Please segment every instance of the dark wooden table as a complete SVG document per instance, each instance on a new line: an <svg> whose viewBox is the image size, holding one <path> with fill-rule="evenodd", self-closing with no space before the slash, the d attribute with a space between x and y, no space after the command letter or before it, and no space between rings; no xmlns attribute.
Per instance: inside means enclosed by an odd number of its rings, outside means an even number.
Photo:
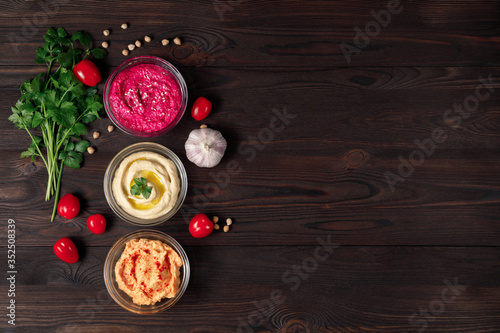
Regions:
<svg viewBox="0 0 500 333"><path fill-rule="evenodd" d="M12 331L7 314L10 299L15 299L15 329L25 332L500 332L500 68L500 8L497 0L462 1L458 0L388 2L384 1L114 1L21 1L7 0L0 3L1 207L1 328ZM76 193L84 202L80 215L72 220L48 221L53 204L44 202L47 175L42 163L18 158L30 142L25 132L17 130L6 118L19 95L19 85L44 69L33 62L35 50L48 26L89 31L97 42L110 41L109 56L99 63L105 77L126 58L120 53L128 43L149 34L154 40L132 54L160 56L177 66L187 82L190 97L188 111L197 96L206 96L214 102L214 112L205 122L222 132L228 141L228 150L220 165L211 170L197 168L187 160L183 145L190 131L200 125L187 114L173 131L158 138L144 140L116 131L107 134L108 118L95 122L88 131L101 130L102 137L92 141L97 153L86 157L82 170L65 170L61 193ZM110 299L103 280L103 263L112 244L123 235L138 229L116 218L106 202L102 188L104 172L112 157L121 149L139 141L155 141L172 149L184 162L189 178L189 191L181 212L156 229L174 236L186 250L191 264L191 279L186 293L172 309L145 317L127 312ZM235 220L229 233L217 232L204 239L193 239L185 222L197 211ZM51 246L62 236L71 237L80 249L81 260L73 266L56 259ZM16 225L15 297L8 296L7 225L10 218ZM105 234L93 235L86 227L87 216L102 212L110 224ZM183 45L162 47L160 39L181 36ZM228 174L226 170L237 162L241 170ZM104 28L113 30L107 39L102 34ZM129 22L128 30L119 29L122 22Z"/></svg>

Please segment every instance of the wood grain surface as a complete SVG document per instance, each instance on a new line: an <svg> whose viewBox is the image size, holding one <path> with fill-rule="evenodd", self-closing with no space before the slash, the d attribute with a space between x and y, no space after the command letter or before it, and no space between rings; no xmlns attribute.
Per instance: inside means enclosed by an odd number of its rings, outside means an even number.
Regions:
<svg viewBox="0 0 500 333"><path fill-rule="evenodd" d="M222 1L75 1L61 0L31 1L7 0L0 3L0 183L0 270L1 330L8 332L370 332L500 332L500 305L500 4L497 0L383 1L298 1L294 0ZM33 62L36 48L42 44L42 36L50 26L90 32L97 44L109 40L109 55L97 63L105 78L126 58L120 52L127 44L148 34L154 39L131 54L158 56L172 62L184 76L189 92L188 111L178 126L162 137L143 139L105 130L111 122L107 117L92 124L87 135L97 153L86 156L81 170L65 169L61 191L78 195L83 207L77 219L49 221L53 203L44 202L47 174L42 162L18 158L31 140L6 120L20 95L19 84L45 70ZM161 143L175 152L185 165L190 185L182 210L164 224L153 228L170 234L185 248L191 264L191 279L186 293L174 307L149 317L128 313L111 299L104 284L103 267L108 250L121 236L139 229L119 219L108 206L103 191L104 172L116 152L140 140ZM210 170L200 169L186 159L184 144L190 131L201 124L188 115L195 97L204 96L213 101L214 110L205 123L222 132L229 144L222 163ZM16 326L8 324L7 224L9 219L16 220ZM234 220L230 233L217 232L203 240L191 238L186 225L196 211ZM63 236L72 237L80 251L80 262L70 265L56 259L51 246ZM86 227L87 216L103 213L109 223L105 234L93 235ZM269 131L276 115L288 114L280 131ZM161 38L182 37L181 46L161 46ZM375 16L386 23L357 40L356 32L374 28ZM323 249L324 259L318 256L320 243L332 243L331 251ZM474 105L470 104L479 89L486 97ZM227 168L236 161L240 172L228 175ZM393 186L386 180L389 173L401 177ZM359 49L345 57L345 45ZM103 134L96 141L90 137L95 129ZM112 29L109 37L102 36L103 29ZM390 18L379 16L393 8ZM127 30L119 29L122 22L130 24ZM415 166L404 167L411 159Z"/></svg>

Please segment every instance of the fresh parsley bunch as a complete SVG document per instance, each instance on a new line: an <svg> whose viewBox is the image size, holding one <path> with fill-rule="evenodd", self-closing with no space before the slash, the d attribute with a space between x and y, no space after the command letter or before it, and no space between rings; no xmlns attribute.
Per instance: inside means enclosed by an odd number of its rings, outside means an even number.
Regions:
<svg viewBox="0 0 500 333"><path fill-rule="evenodd" d="M101 117L103 113L103 104L102 97L97 94L97 88L86 87L72 74L72 68L80 61L91 54L98 59L104 57L107 53L104 49L98 48L91 49L92 40L89 34L79 31L70 36L63 28L49 28L47 32L43 37L46 41L43 47L37 47L35 62L48 65L47 72L41 73L32 79L25 82L20 86L21 96L13 108L9 119L17 128L26 130L31 139L31 143L27 150L21 153L21 158L31 157L33 162L39 156L47 167L48 179L45 200L50 200L55 194L55 200L51 220L54 221L59 195L60 183L64 165L76 169L80 168L83 158L83 154L91 144L87 141L79 138L88 132L85 125ZM85 49L78 48L81 44ZM53 70L54 64L58 67Z"/></svg>

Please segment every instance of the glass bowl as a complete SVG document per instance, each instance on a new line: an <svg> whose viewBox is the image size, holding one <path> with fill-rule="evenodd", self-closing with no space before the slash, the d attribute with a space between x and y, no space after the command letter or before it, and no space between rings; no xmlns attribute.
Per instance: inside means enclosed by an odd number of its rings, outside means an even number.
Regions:
<svg viewBox="0 0 500 333"><path fill-rule="evenodd" d="M167 148L159 144L151 142L142 142L128 146L118 153L110 162L106 170L104 178L104 191L105 197L109 205L115 214L125 221L134 225L141 226L150 226L157 225L166 221L172 217L179 210L183 203L187 193L188 183L186 171L181 161L176 154ZM113 193L112 184L115 173L124 159L130 155L137 152L144 152L146 151L157 153L171 160L177 168L180 185L179 195L176 202L172 208L159 217L147 219L132 215L125 211L117 202Z"/></svg>
<svg viewBox="0 0 500 333"><path fill-rule="evenodd" d="M170 236L162 232L155 230L139 230L128 234L119 239L110 249L106 258L104 266L104 278L107 290L113 299L121 306L127 310L139 314L153 314L167 309L173 306L181 298L188 286L190 275L190 266L188 258L184 250L178 242ZM123 252L126 244L129 240L144 238L154 240L158 240L168 245L179 254L183 262L183 265L180 270L180 276L181 280L178 291L173 298L165 298L153 305L138 305L132 302L132 298L119 288L115 276L115 266Z"/></svg>
<svg viewBox="0 0 500 333"><path fill-rule="evenodd" d="M171 64L167 61L161 58L152 56L139 56L127 60L117 67L112 73L107 80L104 89L104 93L103 100L105 109L107 114L114 124L124 132L130 135L142 137L154 137L166 133L175 127L182 117L186 109L188 98L188 93L186 84L180 72ZM175 118L165 127L152 132L140 131L129 127L118 120L109 101L111 88L113 83L117 76L125 70L141 64L145 64L156 65L166 70L177 83L180 89L181 95L181 105Z"/></svg>

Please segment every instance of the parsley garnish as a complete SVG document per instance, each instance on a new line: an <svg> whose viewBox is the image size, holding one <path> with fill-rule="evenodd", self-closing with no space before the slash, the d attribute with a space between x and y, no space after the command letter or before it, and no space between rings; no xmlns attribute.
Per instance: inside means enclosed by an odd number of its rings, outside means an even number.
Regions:
<svg viewBox="0 0 500 333"><path fill-rule="evenodd" d="M138 177L140 178L134 178L134 184L131 188L130 191L132 195L140 196L142 193L142 195L145 199L149 198L153 187L147 186L147 179L143 177Z"/></svg>
<svg viewBox="0 0 500 333"><path fill-rule="evenodd" d="M83 154L91 144L87 141L79 138L87 132L85 124L91 123L103 114L103 106L102 97L97 94L97 88L84 86L72 73L72 68L80 61L88 56L92 55L96 58L103 58L107 53L104 49L98 48L91 49L92 39L88 33L79 31L71 35L66 32L64 28L49 28L47 34L43 36L46 44L36 49L35 63L46 64L48 68L46 73L41 73L32 79L25 82L20 86L21 96L12 109L12 113L8 119L15 124L17 128L26 130L32 140L27 150L21 153L21 158L30 157L34 161L36 157L40 157L46 166L48 174L48 180L45 200L49 201L54 194L55 200L51 221L54 220L59 196L60 182L64 165L76 169L80 168L83 160ZM57 69L53 70L53 65L58 65ZM78 46L84 46L83 50Z"/></svg>

